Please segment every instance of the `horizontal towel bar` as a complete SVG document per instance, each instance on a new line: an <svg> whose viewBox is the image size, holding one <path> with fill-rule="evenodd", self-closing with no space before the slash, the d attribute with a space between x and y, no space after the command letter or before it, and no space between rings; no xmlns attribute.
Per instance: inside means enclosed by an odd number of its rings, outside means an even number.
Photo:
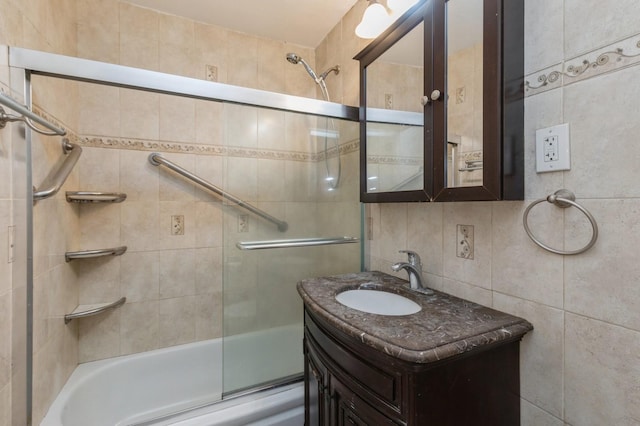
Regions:
<svg viewBox="0 0 640 426"><path fill-rule="evenodd" d="M122 305L126 302L126 297L123 297L118 300L112 303L108 303L88 305L79 305L72 313L64 315L65 324L67 324L74 319L97 315L108 310L116 308Z"/></svg>
<svg viewBox="0 0 640 426"><path fill-rule="evenodd" d="M355 243L359 242L359 238L343 236L345 237L313 238L296 239L276 240L255 241L247 242L240 242L236 243L236 247L241 250L253 250L279 248L304 247L328 245L341 244Z"/></svg>
<svg viewBox="0 0 640 426"><path fill-rule="evenodd" d="M8 96L0 93L0 104L12 109L22 115L22 117L6 114L4 110L0 106L0 128L4 128L7 122L22 121L33 130L44 135L54 135L65 136L67 132L63 129L61 129L40 117L27 108ZM53 133L46 132L34 126L31 120L51 130Z"/></svg>
<svg viewBox="0 0 640 426"><path fill-rule="evenodd" d="M101 249L91 250L87 250L71 252L65 252L65 258L66 262L70 262L71 260L78 259L92 258L106 256L119 256L125 253L127 249L127 246L120 246L120 247Z"/></svg>
<svg viewBox="0 0 640 426"><path fill-rule="evenodd" d="M82 148L79 146L69 142L67 139L63 139L62 143L64 152L67 156L57 170L49 175L41 185L42 189L33 188L33 197L34 201L37 201L48 198L55 195L60 190L79 158L82 152Z"/></svg>
<svg viewBox="0 0 640 426"><path fill-rule="evenodd" d="M198 184L220 196L264 219L276 225L279 231L284 232L289 228L287 222L281 221L265 212L242 200L226 192L220 188L205 180L197 176L176 164L164 158L159 153L151 153L148 158L148 161L155 166L163 165L186 178Z"/></svg>

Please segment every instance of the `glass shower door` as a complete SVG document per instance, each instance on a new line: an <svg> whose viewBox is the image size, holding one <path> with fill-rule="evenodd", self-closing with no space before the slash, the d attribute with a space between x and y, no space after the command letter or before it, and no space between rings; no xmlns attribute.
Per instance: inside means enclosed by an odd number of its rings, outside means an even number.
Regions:
<svg viewBox="0 0 640 426"><path fill-rule="evenodd" d="M226 161L226 186L230 192L279 220L288 223L286 231L279 230L276 225L231 203L225 204L224 217L223 396L300 377L303 372L303 305L296 289L297 282L308 277L358 271L360 267L360 244L351 244L269 248L248 250L238 248L238 243L283 241L288 245L300 239L346 236L360 237L360 208L358 198L358 145L353 143L358 133L358 123L335 120L330 136L346 147L350 141L357 149L343 149L341 154L329 152L332 168L327 168L325 152L327 146L334 147L334 142L327 144L327 118L244 106L225 105L226 139L228 154ZM330 181L326 170L335 169L336 160L343 162L340 182Z"/></svg>

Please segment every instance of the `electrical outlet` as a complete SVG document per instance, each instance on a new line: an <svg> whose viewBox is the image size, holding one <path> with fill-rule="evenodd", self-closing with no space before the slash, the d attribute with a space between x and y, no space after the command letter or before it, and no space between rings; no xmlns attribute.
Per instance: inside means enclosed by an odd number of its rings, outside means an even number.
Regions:
<svg viewBox="0 0 640 426"><path fill-rule="evenodd" d="M570 155L569 132L568 123L542 129L536 130L536 171L540 173L566 170L570 170Z"/></svg>
<svg viewBox="0 0 640 426"><path fill-rule="evenodd" d="M457 224L457 246L456 253L457 257L467 259L474 259L474 226L470 225L463 225Z"/></svg>
<svg viewBox="0 0 640 426"><path fill-rule="evenodd" d="M393 95L391 94L385 94L385 109L393 109Z"/></svg>
<svg viewBox="0 0 640 426"><path fill-rule="evenodd" d="M175 215L171 216L171 235L184 235L184 216L182 215Z"/></svg>
<svg viewBox="0 0 640 426"><path fill-rule="evenodd" d="M238 217L238 233L245 233L249 232L249 216L244 214L239 214Z"/></svg>
<svg viewBox="0 0 640 426"><path fill-rule="evenodd" d="M209 81L212 81L217 82L218 80L218 71L216 66L212 65L206 65L205 70L205 79Z"/></svg>

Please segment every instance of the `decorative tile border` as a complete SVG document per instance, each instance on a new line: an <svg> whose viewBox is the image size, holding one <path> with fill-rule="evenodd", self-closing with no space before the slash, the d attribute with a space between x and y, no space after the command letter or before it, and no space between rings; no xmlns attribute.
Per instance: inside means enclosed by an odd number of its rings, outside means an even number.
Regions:
<svg viewBox="0 0 640 426"><path fill-rule="evenodd" d="M79 136L60 121L36 105L33 111L46 120L66 130L70 141L84 147L148 151L157 151L165 153L176 153L202 155L225 156L243 158L250 158L306 162L315 162L323 160L325 156L324 152L318 153L311 153L295 151L285 151L240 147L183 143L182 142L160 141L126 138L116 138L97 136ZM358 138L341 144L340 149L341 155L357 152L360 146Z"/></svg>
<svg viewBox="0 0 640 426"><path fill-rule="evenodd" d="M529 96L607 73L628 67L640 64L640 35L636 35L626 39L566 61L562 64L558 64L543 70L525 76L525 96Z"/></svg>
<svg viewBox="0 0 640 426"><path fill-rule="evenodd" d="M396 165L419 166L423 166L423 159L419 158L411 157L387 156L367 156L367 164L375 164Z"/></svg>

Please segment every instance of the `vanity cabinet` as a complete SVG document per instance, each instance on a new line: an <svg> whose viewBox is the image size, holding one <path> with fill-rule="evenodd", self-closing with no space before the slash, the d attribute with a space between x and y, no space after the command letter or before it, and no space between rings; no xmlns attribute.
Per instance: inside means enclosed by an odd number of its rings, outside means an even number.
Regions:
<svg viewBox="0 0 640 426"><path fill-rule="evenodd" d="M511 200L524 198L524 0L421 0L354 58L360 61L360 141L361 201L367 202Z"/></svg>
<svg viewBox="0 0 640 426"><path fill-rule="evenodd" d="M432 426L512 426L520 424L519 369L519 336L488 347L430 363L415 363L406 361L371 348L356 338L345 333L305 307L304 355L305 359L305 426L361 425L378 426L385 425Z"/></svg>

